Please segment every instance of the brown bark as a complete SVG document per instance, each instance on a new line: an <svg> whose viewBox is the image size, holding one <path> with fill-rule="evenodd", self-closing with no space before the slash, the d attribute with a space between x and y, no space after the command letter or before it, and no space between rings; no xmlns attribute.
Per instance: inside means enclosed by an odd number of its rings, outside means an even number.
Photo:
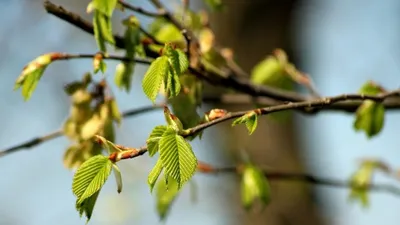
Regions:
<svg viewBox="0 0 400 225"><path fill-rule="evenodd" d="M221 46L230 47L235 51L237 61L246 71L250 71L253 66L276 48L282 48L291 53L290 26L292 11L299 0L291 0L271 1L265 0L263 1L226 1L227 8L225 12L221 14L216 13L211 19L211 23L216 35L217 41ZM299 158L300 150L296 141L296 137L292 120L286 123L282 123L264 118L260 118L258 128L253 135L249 136L244 126L233 129L229 123L219 128L223 130L223 140L228 140L227 149L237 151L245 150L255 163L279 170L286 171L304 171L303 164ZM310 186L298 183L272 182L272 203L261 213L245 213L237 205L240 200L239 194L230 203L228 207L236 204L232 210L237 218L238 224L270 224L274 225L293 224L323 224L318 215L311 197ZM232 111L255 107L251 105L236 107L225 105L214 106ZM238 184L236 193L241 193Z"/></svg>

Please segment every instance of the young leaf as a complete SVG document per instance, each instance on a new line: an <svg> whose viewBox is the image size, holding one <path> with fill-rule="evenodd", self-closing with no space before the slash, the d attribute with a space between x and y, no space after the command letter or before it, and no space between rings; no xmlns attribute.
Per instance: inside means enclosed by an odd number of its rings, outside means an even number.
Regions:
<svg viewBox="0 0 400 225"><path fill-rule="evenodd" d="M124 41L126 48L126 52L125 57L130 59L134 59L137 50L141 44L140 41L140 24L137 18L131 15L130 17L124 20L123 23L126 27L124 37ZM131 88L132 79L134 71L135 62L133 60L130 62L122 62L117 65L115 79L116 84L120 89L124 89L128 92Z"/></svg>
<svg viewBox="0 0 400 225"><path fill-rule="evenodd" d="M96 136L98 142L99 142L107 149L110 154L114 152L119 152L123 150L121 149L112 142L103 137L99 135L95 135L95 138Z"/></svg>
<svg viewBox="0 0 400 225"><path fill-rule="evenodd" d="M164 109L164 114L167 124L173 128L176 132L181 132L183 130L183 126L179 118L172 114L167 106L165 106Z"/></svg>
<svg viewBox="0 0 400 225"><path fill-rule="evenodd" d="M81 204L85 200L90 197L101 189L108 177L111 171L112 166L112 162L106 156L100 155L96 155L83 163L77 171L73 179L72 189L74 194L77 198L77 205Z"/></svg>
<svg viewBox="0 0 400 225"><path fill-rule="evenodd" d="M159 149L160 155L166 175L168 175L172 178L177 181L178 187L179 188L193 176L196 170L197 164L197 160L195 156L189 143L181 136L177 134L173 128L167 128L160 141L159 142Z"/></svg>
<svg viewBox="0 0 400 225"><path fill-rule="evenodd" d="M152 192L154 186L158 178L161 173L163 168L161 159L158 159L156 163L156 164L151 171L148 176L148 183L150 187L150 191Z"/></svg>
<svg viewBox="0 0 400 225"><path fill-rule="evenodd" d="M96 42L101 52L107 52L106 47L106 42L110 42L109 43L114 45L115 41L112 33L112 29L111 18L97 10L94 10L93 21L94 37L95 35Z"/></svg>
<svg viewBox="0 0 400 225"><path fill-rule="evenodd" d="M162 125L160 126L156 126L152 131L147 141L149 156L153 156L158 152L159 148L159 141L166 130L167 128L168 127Z"/></svg>
<svg viewBox="0 0 400 225"><path fill-rule="evenodd" d="M122 177L121 172L118 166L114 163L112 165L114 174L116 179L117 185L117 192L120 193L121 193L123 185L122 181Z"/></svg>
<svg viewBox="0 0 400 225"><path fill-rule="evenodd" d="M145 75L142 83L142 87L144 92L149 99L154 103L158 93L160 89L165 76L167 76L169 68L168 59L169 58L165 56L161 56L152 62Z"/></svg>
<svg viewBox="0 0 400 225"><path fill-rule="evenodd" d="M259 169L252 165L247 165L244 170L241 187L242 199L243 206L247 209L250 209L257 198L261 200L264 205L268 204L270 200L270 188L267 180L263 174Z"/></svg>
<svg viewBox="0 0 400 225"><path fill-rule="evenodd" d="M359 107L356 112L356 118L354 123L354 127L356 131L363 130L366 134L368 138L371 138L376 135L382 130L384 123L385 110L384 106L380 103L377 103L370 100L365 100Z"/></svg>
<svg viewBox="0 0 400 225"><path fill-rule="evenodd" d="M356 112L356 117L354 123L354 127L356 131L363 130L366 134L368 138L371 138L379 133L383 127L384 124L385 110L384 106L380 103L375 102L371 100L365 100L359 107ZM360 94L377 95L384 92L384 89L378 85L370 81L361 87L359 91Z"/></svg>
<svg viewBox="0 0 400 225"><path fill-rule="evenodd" d="M116 6L117 2L117 0L93 0L92 3L92 8L93 8L104 14L109 17L111 17Z"/></svg>
<svg viewBox="0 0 400 225"><path fill-rule="evenodd" d="M166 93L169 98L176 97L179 93L181 89L181 86L179 78L177 74L173 72L171 67L169 67L169 71L166 82L164 82L165 90Z"/></svg>
<svg viewBox="0 0 400 225"><path fill-rule="evenodd" d="M81 217L84 212L87 218L87 224L91 218L95 204L97 200L100 190L96 192L93 195L86 199L82 202L78 204L78 201L76 204L76 208L80 215Z"/></svg>
<svg viewBox="0 0 400 225"><path fill-rule="evenodd" d="M52 56L55 53L50 53L39 56L35 59L25 66L22 72L18 78L17 79L14 88L14 90L19 89L22 85L22 94L24 98L25 101L29 99L36 88L39 81L48 65L53 61Z"/></svg>
<svg viewBox="0 0 400 225"><path fill-rule="evenodd" d="M232 126L245 123L250 135L254 132L257 126L257 117L258 117L256 112L252 111L248 113L247 113L241 117L232 122Z"/></svg>
<svg viewBox="0 0 400 225"><path fill-rule="evenodd" d="M179 49L175 49L170 45L172 44L166 44L164 50L165 51L164 55L166 55L172 68L174 73L179 76L183 73L188 69L189 63L188 59L184 52L181 52L183 51Z"/></svg>
<svg viewBox="0 0 400 225"><path fill-rule="evenodd" d="M363 208L368 207L369 203L368 193L369 189L368 188L372 181L373 174L376 170L380 170L385 172L389 172L389 167L382 162L377 160L364 160L361 164L359 169L351 176L350 183L353 186L349 195L349 200L354 201L359 200Z"/></svg>
<svg viewBox="0 0 400 225"><path fill-rule="evenodd" d="M161 220L165 219L170 209L171 205L177 196L179 192L179 186L177 182L173 179L170 178L172 177L168 177L167 176L166 181L160 180L157 184L156 194L157 202L157 210L159 214Z"/></svg>
<svg viewBox="0 0 400 225"><path fill-rule="evenodd" d="M93 59L93 63L94 73L96 74L100 71L104 74L107 68L107 66L103 59L103 55L100 53L98 53L98 55L97 53Z"/></svg>

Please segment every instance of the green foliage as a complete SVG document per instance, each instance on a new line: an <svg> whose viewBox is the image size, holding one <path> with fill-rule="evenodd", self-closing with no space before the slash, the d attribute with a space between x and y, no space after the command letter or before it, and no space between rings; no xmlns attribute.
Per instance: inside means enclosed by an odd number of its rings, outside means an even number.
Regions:
<svg viewBox="0 0 400 225"><path fill-rule="evenodd" d="M158 159L156 163L156 164L151 171L148 176L148 183L150 187L150 188L151 193L157 180L163 169L163 167L161 159Z"/></svg>
<svg viewBox="0 0 400 225"><path fill-rule="evenodd" d="M93 95L90 90L92 84L97 86L100 84L92 83L90 74L86 74L82 80L83 81L75 81L67 85L65 90L71 98L72 104L70 111L70 115L65 122L63 126L63 133L73 142L64 155L64 164L66 167L71 169L79 167L82 163L93 156L102 153L102 146L97 143L93 142L93 138L98 135L105 139L102 142L106 143L105 147L109 152L118 151L116 147L111 145L111 144L115 137L114 122L119 123L122 117L114 98L109 98L105 99L101 96L97 97Z"/></svg>
<svg viewBox="0 0 400 225"><path fill-rule="evenodd" d="M105 156L101 155L97 155L84 162L77 171L75 175L73 180L72 189L74 194L77 198L76 203L77 209L80 213L83 211L87 211L88 207L93 209L94 205L87 203L93 200L88 198L98 193L106 181L111 171L112 166L112 162ZM90 219L90 217L87 218Z"/></svg>
<svg viewBox="0 0 400 225"><path fill-rule="evenodd" d="M100 190L99 190L91 196L83 201L82 203L78 204L76 204L76 208L79 213L80 217L85 213L87 219L87 223L88 223L92 215L94 207L96 203Z"/></svg>
<svg viewBox="0 0 400 225"><path fill-rule="evenodd" d="M170 97L174 97L178 95L180 91L181 87L179 79L179 76L187 70L189 64L188 60L186 56L182 51L178 49L174 49L170 44L165 44L164 54L152 62L146 73L142 83L143 90L147 97L154 102L161 88L161 85L164 84L164 88L167 96Z"/></svg>
<svg viewBox="0 0 400 225"><path fill-rule="evenodd" d="M93 0L92 3L92 7L100 12L105 15L111 18L114 10L116 6L117 2L117 0Z"/></svg>
<svg viewBox="0 0 400 225"><path fill-rule="evenodd" d="M248 130L250 135L254 132L257 127L258 121L258 116L256 112L254 111L252 111L247 113L241 117L237 118L234 122L233 120L232 126L234 126L240 124L245 124Z"/></svg>
<svg viewBox="0 0 400 225"><path fill-rule="evenodd" d="M148 69L144 77L142 84L143 90L147 97L153 102L155 102L155 100L163 82L164 78L168 75L169 71L168 57L164 56L161 56L154 60Z"/></svg>
<svg viewBox="0 0 400 225"><path fill-rule="evenodd" d="M365 100L359 107L356 112L356 117L354 123L354 128L357 132L361 130L364 131L368 138L373 138L372 137L377 135L382 129L384 124L385 109L382 103L375 102L371 100ZM360 90L360 94L375 95L382 93L383 89L377 85L371 82L367 82Z"/></svg>
<svg viewBox="0 0 400 225"><path fill-rule="evenodd" d="M106 72L107 66L103 59L103 55L101 53L97 53L99 54L96 54L93 60L93 66L95 75L96 74L100 71L104 74Z"/></svg>
<svg viewBox="0 0 400 225"><path fill-rule="evenodd" d="M205 2L208 6L208 7L214 11L220 11L224 9L224 3L223 5L222 0L204 0Z"/></svg>
<svg viewBox="0 0 400 225"><path fill-rule="evenodd" d="M177 132L182 132L183 130L183 126L179 118L174 115L170 112L169 108L165 106L164 109L164 116L168 125L172 128Z"/></svg>
<svg viewBox="0 0 400 225"><path fill-rule="evenodd" d="M175 180L168 176L164 182L164 180L160 180L157 184L156 192L157 206L157 211L159 214L161 220L165 219L175 198L176 198L179 192L179 185Z"/></svg>
<svg viewBox="0 0 400 225"><path fill-rule="evenodd" d="M48 53L40 56L36 58L27 65L24 68L22 72L18 78L17 79L14 88L14 90L18 89L22 87L22 97L23 95L25 101L29 99L32 95L33 92L36 88L39 81L48 65L53 61L52 57L52 53Z"/></svg>
<svg viewBox="0 0 400 225"><path fill-rule="evenodd" d="M153 156L158 152L159 148L159 141L164 133L166 132L167 126L160 125L162 126L156 126L152 131L148 139L147 138L148 151L150 156Z"/></svg>
<svg viewBox="0 0 400 225"><path fill-rule="evenodd" d="M350 183L353 186L349 195L349 201L359 201L362 207L365 208L369 206L369 197L368 199L369 186L371 183L373 174L376 170L380 170L386 172L389 170L387 166L381 162L376 160L364 160L361 164L358 170L351 176Z"/></svg>
<svg viewBox="0 0 400 225"><path fill-rule="evenodd" d="M130 91L134 69L135 64L134 59L137 51L141 52L140 35L140 27L139 29L140 24L137 18L133 16L131 16L122 22L126 28L124 36L124 41L126 48L125 57L133 60L130 62L122 62L117 65L115 77L115 83L120 89L124 89L128 92Z"/></svg>
<svg viewBox="0 0 400 225"><path fill-rule="evenodd" d="M246 165L244 170L242 179L241 188L242 203L245 208L249 210L253 205L255 200L258 199L262 202L264 206L268 204L270 200L270 188L267 180L261 170L252 165Z"/></svg>
<svg viewBox="0 0 400 225"><path fill-rule="evenodd" d="M118 166L114 163L113 162L112 166L116 181L117 185L117 192L120 193L121 193L123 185L122 180L122 175L120 170Z"/></svg>
<svg viewBox="0 0 400 225"><path fill-rule="evenodd" d="M196 170L197 164L197 160L194 154L190 145L182 136L178 135L174 129L169 127L165 132L159 142L159 151L160 155L166 175L171 176L177 183L179 188L193 176Z"/></svg>
<svg viewBox="0 0 400 225"><path fill-rule="evenodd" d="M107 52L106 46L106 42L107 42L113 45L115 44L115 42L112 31L111 17L105 14L100 11L95 9L93 13L93 22L94 34L96 41L97 44L101 52Z"/></svg>

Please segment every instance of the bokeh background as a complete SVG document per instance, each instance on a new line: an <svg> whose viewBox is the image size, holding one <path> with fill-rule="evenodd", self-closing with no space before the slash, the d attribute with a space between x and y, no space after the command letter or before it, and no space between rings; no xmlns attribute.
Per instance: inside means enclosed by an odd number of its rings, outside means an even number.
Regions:
<svg viewBox="0 0 400 225"><path fill-rule="evenodd" d="M356 91L367 79L374 79L388 89L399 88L400 60L400 2L395 0L374 1L370 0L295 0L289 1L229 0L227 12L212 17L219 42L236 50L239 60L247 71L257 62L277 47L285 47L300 69L310 74L322 95L334 95ZM46 134L59 128L68 115L69 100L62 90L62 86L91 70L91 60L74 60L54 63L48 68L31 100L25 103L19 92L13 92L13 83L25 64L40 54L52 51L75 53L95 53L97 48L93 37L45 12L41 0L0 0L0 125L0 150L34 137ZM247 132L229 133L230 126L209 129L205 132L203 141L194 141L193 147L200 160L217 165L228 165L233 162L227 159L227 152L235 146L235 150L250 149L253 156L264 156L263 162L276 168L303 170L312 174L346 180L357 167L357 159L364 157L378 157L394 167L400 165L398 132L400 125L400 116L398 112L388 112L384 130L375 138L368 140L363 133L355 133L352 127L353 115L333 112L309 116L297 114L289 127L280 131L281 124L272 123L275 134L266 128L266 132L257 131L254 138L266 137L269 143L255 142L253 136L240 139ZM297 199L296 195L280 196L281 205L272 207L266 215L258 213L247 214L240 208L238 194L238 178L233 175L212 176L199 174L194 177L197 191L197 200L192 198L189 187L185 188L174 204L166 224L220 225L225 224L296 224L369 225L383 223L387 225L398 224L399 218L400 198L384 193L370 193L371 206L366 210L347 201L348 190L313 186L306 198ZM62 164L62 156L69 142L64 138L58 138L26 151L22 151L0 158L0 224L39 225L56 224L60 225L83 224L74 207L74 197L71 190L73 172L66 170ZM154 161L147 156L121 162L125 190L118 196L112 175L99 197L91 224L160 224L155 208L155 202L145 181ZM129 146L142 146L153 126L165 123L161 111L154 112L126 119L117 131L117 143ZM120 109L125 110L150 104L141 91L141 79L146 67L137 65L133 91L129 94L115 90ZM88 1L70 0L53 0L59 4L90 19L85 10ZM128 14L116 13L115 30L121 32L120 20ZM111 82L116 62L108 62L108 77ZM375 180L381 182L397 183L379 174ZM131 3L149 7L148 1L130 0ZM200 0L192 0L192 7L202 7ZM273 164L288 158L294 159L278 165ZM144 24L150 22L150 18L140 17ZM289 183L292 188L299 184ZM178 4L178 0L167 4ZM285 142L292 143L280 147ZM270 151L263 148L275 148ZM272 135L280 135L271 139Z"/></svg>

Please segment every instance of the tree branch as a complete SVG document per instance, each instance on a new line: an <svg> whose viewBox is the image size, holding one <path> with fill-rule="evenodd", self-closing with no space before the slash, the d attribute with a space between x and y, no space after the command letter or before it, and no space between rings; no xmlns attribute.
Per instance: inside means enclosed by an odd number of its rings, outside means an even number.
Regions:
<svg viewBox="0 0 400 225"><path fill-rule="evenodd" d="M65 60L76 59L89 58L93 59L94 58L98 55L96 54L77 54L59 53L54 53L54 55L51 59L55 61L60 60ZM116 60L128 62L134 62L144 64L151 64L152 60L151 59L141 58L135 57L134 59L116 55L104 55L103 53L102 58L105 59Z"/></svg>
<svg viewBox="0 0 400 225"><path fill-rule="evenodd" d="M62 136L64 132L60 129L61 130L54 131L46 135L39 137L34 138L28 141L26 141L22 143L0 151L0 157L22 150L31 148L41 144L47 141L55 139ZM141 107L136 109L128 110L122 113L122 117L125 118L152 111L157 109L161 109L164 105L165 104L156 104L158 105L147 106Z"/></svg>
<svg viewBox="0 0 400 225"><path fill-rule="evenodd" d="M352 184L348 181L337 180L330 178L325 178L303 173L296 173L273 171L263 170L264 175L270 180L298 181L312 184L332 187L343 188L353 188ZM241 173L242 168L238 167L227 167L217 168L212 166L205 163L199 162L197 169L197 171L203 173L208 174L231 173ZM400 188L393 185L387 184L370 184L367 188L367 190L374 191L378 191L385 192L399 196L400 196Z"/></svg>
<svg viewBox="0 0 400 225"><path fill-rule="evenodd" d="M260 96L268 97L283 101L290 101L295 102L307 100L308 98L299 94L295 92L282 90L278 88L262 86L253 84L248 80L240 79L233 75L229 75L225 77L221 77L221 76L211 72L203 70L198 70L190 66L189 71L198 77L208 82L212 85L217 85L221 86L241 92L248 94L255 97ZM93 27L91 23L86 21L76 14L68 11L62 7L54 4L49 1L45 1L44 6L47 12L61 19L66 21L75 26L93 35L94 34ZM120 48L124 48L125 44L122 37L114 34L114 38L116 42L116 47Z"/></svg>
<svg viewBox="0 0 400 225"><path fill-rule="evenodd" d="M132 5L122 0L117 1L125 8L135 12L137 12L144 15L151 17L161 17L165 16L165 13L161 12L151 12L144 9L143 8Z"/></svg>
<svg viewBox="0 0 400 225"><path fill-rule="evenodd" d="M257 113L259 115L265 115L276 112L298 109L302 109L306 111L309 109L321 108L326 107L338 102L345 102L351 100L371 100L377 102L381 102L390 97L395 96L400 96L400 89L393 91L378 95L350 94L346 94L332 97L328 97L324 98L301 102L292 103L292 102L285 104L256 109L248 111L231 112L227 112L219 117L214 119L209 122L203 123L191 128L184 131L181 135L185 138L197 134L205 129L223 122L243 116L248 113L253 112ZM143 155L148 151L147 146L144 146L137 149L135 148L126 148L126 151L116 152L110 154L109 159L114 162L121 160L133 158Z"/></svg>

